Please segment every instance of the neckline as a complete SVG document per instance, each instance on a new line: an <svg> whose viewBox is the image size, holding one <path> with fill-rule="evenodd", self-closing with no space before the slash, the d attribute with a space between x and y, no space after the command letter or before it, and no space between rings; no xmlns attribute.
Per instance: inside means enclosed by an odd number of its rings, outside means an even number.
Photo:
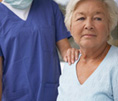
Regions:
<svg viewBox="0 0 118 101"><path fill-rule="evenodd" d="M27 18L28 19L24 20L17 15L5 5L2 3L1 4L8 13L13 16L18 20L23 22L27 22L30 18L32 12L33 6L33 2L32 2L28 15L27 14Z"/></svg>
<svg viewBox="0 0 118 101"><path fill-rule="evenodd" d="M77 84L81 86L83 86L87 84L87 82L89 82L94 76L95 78L95 74L96 75L98 71L103 70L101 69L105 62L107 57L109 57L110 53L111 49L112 51L113 46L111 46L107 54L99 65L96 69L86 80L82 85L78 79L77 74L77 69L76 71L77 65L78 62L79 62L81 55L80 53L79 57L78 61L77 60L74 66L74 72Z"/></svg>

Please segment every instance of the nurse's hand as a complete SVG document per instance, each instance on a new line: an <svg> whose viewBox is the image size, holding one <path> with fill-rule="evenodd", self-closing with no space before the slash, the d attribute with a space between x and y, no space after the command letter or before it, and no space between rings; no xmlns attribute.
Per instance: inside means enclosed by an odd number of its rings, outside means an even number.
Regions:
<svg viewBox="0 0 118 101"><path fill-rule="evenodd" d="M63 59L64 59L65 62L68 62L69 65L73 64L77 59L78 61L79 53L80 53L79 49L71 48L69 48L66 53Z"/></svg>

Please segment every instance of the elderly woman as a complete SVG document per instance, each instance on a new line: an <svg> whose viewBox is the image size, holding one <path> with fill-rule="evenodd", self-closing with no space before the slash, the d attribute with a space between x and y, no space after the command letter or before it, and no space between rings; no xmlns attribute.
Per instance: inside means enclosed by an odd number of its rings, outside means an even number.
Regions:
<svg viewBox="0 0 118 101"><path fill-rule="evenodd" d="M58 101L118 101L118 48L114 46L109 45L107 42L110 38L110 34L117 24L118 20L118 10L117 6L113 0L70 0L70 1L67 7L67 11L65 21L66 24L68 29L71 33L75 41L80 47L81 55L80 53L79 60L77 62L70 66L66 63L65 65L63 73L60 78L60 85L58 89L59 93L57 100Z"/></svg>

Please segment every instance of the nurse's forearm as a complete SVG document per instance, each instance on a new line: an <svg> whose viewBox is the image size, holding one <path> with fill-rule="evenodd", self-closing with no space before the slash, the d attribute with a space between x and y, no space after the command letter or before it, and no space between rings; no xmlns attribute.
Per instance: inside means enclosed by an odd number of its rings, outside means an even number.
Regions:
<svg viewBox="0 0 118 101"><path fill-rule="evenodd" d="M2 57L0 57L0 101L1 101L2 95Z"/></svg>
<svg viewBox="0 0 118 101"><path fill-rule="evenodd" d="M64 39L63 39L57 42L57 46L62 57L64 59L65 54L66 54L68 49L72 47L70 45L67 38L66 38Z"/></svg>

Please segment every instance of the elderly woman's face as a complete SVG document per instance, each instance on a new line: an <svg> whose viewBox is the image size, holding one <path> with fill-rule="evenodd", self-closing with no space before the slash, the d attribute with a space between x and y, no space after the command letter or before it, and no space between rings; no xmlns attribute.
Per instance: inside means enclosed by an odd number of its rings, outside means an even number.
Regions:
<svg viewBox="0 0 118 101"><path fill-rule="evenodd" d="M73 37L75 41L79 46L86 47L93 47L97 45L99 45L106 44L106 43L108 39L109 32L108 23L108 17L107 10L106 10L104 5L99 1L95 0L87 0L83 1L78 4L76 9L73 15L72 19L71 28L70 30Z"/></svg>

